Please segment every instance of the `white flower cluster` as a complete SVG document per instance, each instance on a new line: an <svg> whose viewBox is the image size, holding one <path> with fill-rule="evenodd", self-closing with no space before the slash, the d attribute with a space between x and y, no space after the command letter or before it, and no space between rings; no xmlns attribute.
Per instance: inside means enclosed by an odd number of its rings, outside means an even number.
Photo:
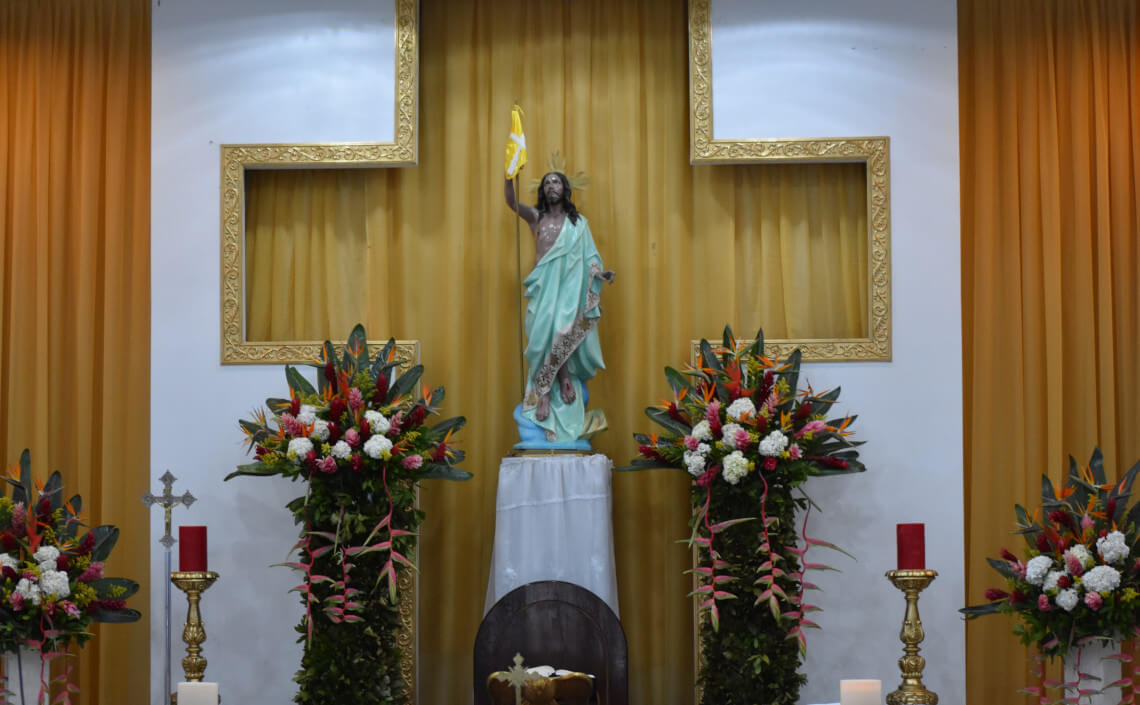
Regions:
<svg viewBox="0 0 1140 705"><path fill-rule="evenodd" d="M1055 600L1058 605L1067 611L1071 612L1079 602L1079 598L1075 589L1071 588L1063 589L1056 597Z"/></svg>
<svg viewBox="0 0 1140 705"><path fill-rule="evenodd" d="M287 452L288 458L292 459L295 463L300 464L311 450L315 449L310 439L301 437L303 438L295 438L290 440Z"/></svg>
<svg viewBox="0 0 1140 705"><path fill-rule="evenodd" d="M1092 568L1082 575L1082 585L1086 591L1090 592L1101 593L1110 592L1116 589L1120 583L1120 572L1116 569L1110 566L1104 565L1100 565Z"/></svg>
<svg viewBox="0 0 1140 705"><path fill-rule="evenodd" d="M770 457L778 457L787 447L789 442L787 437L779 430L774 430L759 442L759 450L762 455Z"/></svg>
<svg viewBox="0 0 1140 705"><path fill-rule="evenodd" d="M723 458L723 472L724 478L729 484L736 485L743 477L747 475L749 468L749 463L740 450L736 450Z"/></svg>
<svg viewBox="0 0 1140 705"><path fill-rule="evenodd" d="M755 407L751 399L746 397L742 397L733 401L727 409L726 413L729 418L735 421L739 421L746 416L755 416Z"/></svg>
<svg viewBox="0 0 1140 705"><path fill-rule="evenodd" d="M321 442L328 440L330 434L328 422L323 420L318 419L313 422L313 430L311 436Z"/></svg>
<svg viewBox="0 0 1140 705"><path fill-rule="evenodd" d="M373 434L385 434L390 428L390 421L379 412L374 410L369 410L365 412L365 418Z"/></svg>
<svg viewBox="0 0 1140 705"><path fill-rule="evenodd" d="M722 438L724 443L731 448L736 449L742 448L737 443L737 438L740 432L743 431L743 427L735 423L727 423L722 428Z"/></svg>
<svg viewBox="0 0 1140 705"><path fill-rule="evenodd" d="M38 605L41 603L41 595L39 586L26 578L21 578L14 589L14 592L22 596L25 601L29 601L33 604Z"/></svg>
<svg viewBox="0 0 1140 705"><path fill-rule="evenodd" d="M41 564L45 562L51 562L54 570L55 563L60 554L59 549L53 546L43 545L36 550L33 555L33 559L37 564Z"/></svg>
<svg viewBox="0 0 1140 705"><path fill-rule="evenodd" d="M1055 591L1059 588L1058 581L1062 576L1067 575L1067 571L1050 571L1046 576L1042 585L1042 590L1047 593L1050 592Z"/></svg>
<svg viewBox="0 0 1140 705"><path fill-rule="evenodd" d="M710 424L707 420L703 420L692 427L691 435L699 441L705 441L712 440L712 436Z"/></svg>
<svg viewBox="0 0 1140 705"><path fill-rule="evenodd" d="M389 439L382 435L377 434L371 436L365 443L363 449L368 456L375 459L388 459L391 455L392 443Z"/></svg>
<svg viewBox="0 0 1140 705"><path fill-rule="evenodd" d="M17 559L6 553L0 553L0 567L8 567L18 571L19 568L19 563Z"/></svg>
<svg viewBox="0 0 1140 705"><path fill-rule="evenodd" d="M1069 549L1066 554L1071 555L1079 561L1084 569L1088 569L1095 564L1095 559L1087 547L1082 544L1076 544Z"/></svg>
<svg viewBox="0 0 1140 705"><path fill-rule="evenodd" d="M344 460L344 459L348 459L351 454L351 448L347 442L341 440L334 444L331 450L331 455L336 458Z"/></svg>
<svg viewBox="0 0 1140 705"><path fill-rule="evenodd" d="M50 571L43 571L40 581L40 585L42 592L50 598L58 599L68 597L70 593L69 580L66 572L52 570Z"/></svg>
<svg viewBox="0 0 1140 705"><path fill-rule="evenodd" d="M711 446L707 443L700 443L694 451L685 451L683 458L689 473L695 477L699 476L705 471L705 463L707 455L711 452Z"/></svg>
<svg viewBox="0 0 1140 705"><path fill-rule="evenodd" d="M1052 559L1048 556L1040 555L1029 560L1026 566L1026 581L1033 585L1041 586L1046 577L1053 565Z"/></svg>
<svg viewBox="0 0 1140 705"><path fill-rule="evenodd" d="M296 417L296 420L301 423L308 425L314 424L317 420L316 411L316 407L312 405L301 405L299 412Z"/></svg>
<svg viewBox="0 0 1140 705"><path fill-rule="evenodd" d="M1114 531L1096 541L1097 550L1105 563L1116 563L1125 558L1129 555L1129 550L1123 533L1119 531Z"/></svg>

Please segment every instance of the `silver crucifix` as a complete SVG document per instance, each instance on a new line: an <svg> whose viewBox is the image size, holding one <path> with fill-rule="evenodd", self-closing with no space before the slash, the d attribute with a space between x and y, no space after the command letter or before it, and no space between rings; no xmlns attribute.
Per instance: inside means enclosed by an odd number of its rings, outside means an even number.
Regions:
<svg viewBox="0 0 1140 705"><path fill-rule="evenodd" d="M172 508L182 505L188 507L197 500L189 491L178 497L172 493L172 486L176 479L168 470L159 478L165 487L163 493L157 497L149 491L140 499L148 508L157 504L164 508L165 532L159 542L165 547L165 567L167 576L172 572L171 559L171 548L175 542L171 530ZM171 612L171 581L165 580L165 645L164 690L166 694L172 693L171 670L171 645L172 635Z"/></svg>

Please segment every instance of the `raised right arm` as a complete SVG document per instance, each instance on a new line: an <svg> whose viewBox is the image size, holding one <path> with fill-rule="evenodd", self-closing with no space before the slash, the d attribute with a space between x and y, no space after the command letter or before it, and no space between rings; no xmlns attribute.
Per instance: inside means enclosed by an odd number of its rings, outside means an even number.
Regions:
<svg viewBox="0 0 1140 705"><path fill-rule="evenodd" d="M518 204L516 210L516 196L513 182L509 179L505 179L505 198L507 206L513 211L516 211L527 223L533 227L537 222L539 218L537 210L533 207L525 204Z"/></svg>

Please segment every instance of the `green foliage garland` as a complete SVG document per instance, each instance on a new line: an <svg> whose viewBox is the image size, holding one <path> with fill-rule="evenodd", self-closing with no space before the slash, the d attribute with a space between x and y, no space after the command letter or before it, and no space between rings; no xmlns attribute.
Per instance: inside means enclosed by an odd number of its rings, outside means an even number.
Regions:
<svg viewBox="0 0 1140 705"><path fill-rule="evenodd" d="M686 470L693 477L690 545L697 550L695 593L702 619L700 631L702 703L721 705L792 705L806 679L798 670L806 642L804 629L818 627L807 615L819 608L806 602L804 592L817 587L804 580L804 571L828 569L826 565L803 560L810 546L838 547L805 534L796 535L795 512L812 506L802 486L808 478L865 471L848 429L855 416L827 420L827 414L839 397L839 388L823 393L798 388L801 356L797 349L782 364L764 356L762 332L754 342L738 344L727 326L720 347L701 341L700 367L680 370L665 368L674 399L646 409L646 415L665 430L660 434L635 434L640 454L625 470L674 467Z"/></svg>
<svg viewBox="0 0 1140 705"><path fill-rule="evenodd" d="M302 704L353 703L364 705L393 705L407 703L411 685L402 680L401 665L404 655L396 640L400 625L398 584L400 575L414 568L416 535L424 514L416 508L416 484L423 479L467 480L471 475L455 467L464 454L451 446L451 436L466 423L461 416L430 425L425 423L445 394L442 386L415 394L423 368L418 364L392 381L397 365L393 340L372 361L362 325L353 329L340 359L329 341L323 346L316 387L288 365L289 399L267 399L270 417L264 412L240 423L258 459L226 477L278 475L306 482L306 493L287 504L302 529L297 545L298 560L284 564L304 575L299 591L306 613L297 629L304 647L295 702Z"/></svg>

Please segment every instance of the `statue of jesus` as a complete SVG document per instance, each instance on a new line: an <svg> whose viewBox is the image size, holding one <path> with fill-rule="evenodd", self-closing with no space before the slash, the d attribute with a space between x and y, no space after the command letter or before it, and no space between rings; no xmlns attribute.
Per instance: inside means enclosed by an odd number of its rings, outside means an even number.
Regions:
<svg viewBox="0 0 1140 705"><path fill-rule="evenodd" d="M579 214L571 199L571 188L567 177L559 172L549 172L539 184L537 203L534 207L518 203L512 181L506 179L505 194L507 205L528 223L535 240L536 252L534 268L523 283L528 301L525 318L527 378L523 401L515 413L522 442L515 447L589 449L589 441L582 438L587 419L585 408L585 382L604 366L596 326L601 314L600 295L603 281L613 284L615 272L604 269L585 217Z"/></svg>

